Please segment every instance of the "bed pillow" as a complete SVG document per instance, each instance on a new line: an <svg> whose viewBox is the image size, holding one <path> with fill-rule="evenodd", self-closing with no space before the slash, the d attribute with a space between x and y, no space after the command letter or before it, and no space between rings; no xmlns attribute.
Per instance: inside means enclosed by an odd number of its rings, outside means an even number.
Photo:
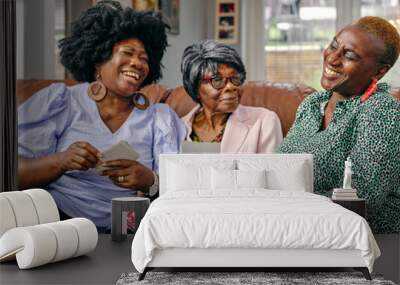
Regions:
<svg viewBox="0 0 400 285"><path fill-rule="evenodd" d="M227 169L220 169L212 168L211 171L211 189L214 190L223 189L233 191L231 190L236 190L236 175L235 170Z"/></svg>
<svg viewBox="0 0 400 285"><path fill-rule="evenodd" d="M263 168L262 170L236 170L237 183L237 187L240 188L266 188L267 184L267 179L266 172Z"/></svg>
<svg viewBox="0 0 400 285"><path fill-rule="evenodd" d="M172 162L168 164L168 174L167 187L168 191L174 191L197 190L211 190L211 173L212 169L229 170L234 169L234 161L223 160L221 161L217 161L213 164L209 163L208 165L199 165L198 163L182 162Z"/></svg>
<svg viewBox="0 0 400 285"><path fill-rule="evenodd" d="M211 189L214 190L222 189L231 191L235 190L239 190L242 188L266 188L266 174L265 170L238 170L222 169L218 169L212 168L211 173Z"/></svg>
<svg viewBox="0 0 400 285"><path fill-rule="evenodd" d="M302 160L297 161L293 160L290 161L283 159L271 161L271 160L268 161L260 159L241 159L237 161L238 169L241 170L258 170L262 169L266 171L266 186L265 188L273 190L303 191L305 191L310 188L308 183L313 183L308 181L307 176L308 171L306 162Z"/></svg>
<svg viewBox="0 0 400 285"><path fill-rule="evenodd" d="M306 178L304 171L304 163L298 163L300 164L295 164L291 167L283 171L279 169L271 169L267 171L267 181L268 181L267 185L267 189L278 190L301 191L306 192L307 187Z"/></svg>

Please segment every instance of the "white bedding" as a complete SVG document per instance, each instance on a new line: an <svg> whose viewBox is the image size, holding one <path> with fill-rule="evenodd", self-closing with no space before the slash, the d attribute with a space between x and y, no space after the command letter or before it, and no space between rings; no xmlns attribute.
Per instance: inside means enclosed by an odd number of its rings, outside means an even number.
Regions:
<svg viewBox="0 0 400 285"><path fill-rule="evenodd" d="M374 261L380 254L379 248L365 219L354 213L332 202L328 198L310 193L295 191L283 191L260 189L243 189L239 191L229 191L207 192L192 191L167 193L153 202L145 216L141 222L132 244L132 261L136 269L141 273L152 258L155 249L175 248L242 248L305 249L356 249L360 251L366 265L371 273Z"/></svg>

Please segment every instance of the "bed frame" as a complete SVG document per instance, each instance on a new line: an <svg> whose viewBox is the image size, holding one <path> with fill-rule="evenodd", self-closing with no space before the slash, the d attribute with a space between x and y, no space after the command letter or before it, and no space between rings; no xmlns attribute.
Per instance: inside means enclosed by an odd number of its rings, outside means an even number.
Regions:
<svg viewBox="0 0 400 285"><path fill-rule="evenodd" d="M367 281L372 279L359 250L331 250L309 249L239 249L235 248L229 249L194 249L170 248L172 249L156 250L154 253L153 259L139 276L139 280L143 280L147 272L157 268L234 268L241 272L251 268L315 268L328 268L349 267L362 272Z"/></svg>
<svg viewBox="0 0 400 285"><path fill-rule="evenodd" d="M143 272L139 276L139 280L143 280L147 272L157 268L228 268L237 269L237 271L244 271L255 268L259 269L266 268L338 268L349 267L362 272L367 281L372 279L359 250L339 250L317 249L288 249L220 248L199 249L195 248L169 248L155 250L153 258L149 263ZM256 154L181 154L177 155L167 154L160 155L160 196L166 192L167 168L167 161L173 161L176 159L204 159L211 160L221 158L240 158L256 157ZM312 155L306 154L292 154L290 159L304 159L308 166L308 171L307 175L310 182L307 191L313 193L313 160ZM262 154L263 157L269 156L272 158L275 156L281 156L284 154Z"/></svg>

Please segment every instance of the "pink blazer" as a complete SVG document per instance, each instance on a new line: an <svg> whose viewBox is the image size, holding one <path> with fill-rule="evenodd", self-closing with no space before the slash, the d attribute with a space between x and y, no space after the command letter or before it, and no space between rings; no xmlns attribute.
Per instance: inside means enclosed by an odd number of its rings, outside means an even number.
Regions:
<svg viewBox="0 0 400 285"><path fill-rule="evenodd" d="M221 143L221 153L274 153L283 139L280 121L276 113L265 108L259 107L252 107L239 105L237 109L232 113L228 120ZM201 106L198 105L182 118L187 130L186 140L191 141L190 135L192 131L192 124L195 114L201 110Z"/></svg>

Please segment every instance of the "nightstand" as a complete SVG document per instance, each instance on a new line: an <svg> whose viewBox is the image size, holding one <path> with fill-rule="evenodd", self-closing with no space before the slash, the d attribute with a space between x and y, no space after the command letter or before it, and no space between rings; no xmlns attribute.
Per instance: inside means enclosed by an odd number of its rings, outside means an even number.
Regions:
<svg viewBox="0 0 400 285"><path fill-rule="evenodd" d="M361 198L356 198L358 199L344 200L337 200L332 199L333 202L338 204L345 208L350 210L365 218L366 218L366 200Z"/></svg>

